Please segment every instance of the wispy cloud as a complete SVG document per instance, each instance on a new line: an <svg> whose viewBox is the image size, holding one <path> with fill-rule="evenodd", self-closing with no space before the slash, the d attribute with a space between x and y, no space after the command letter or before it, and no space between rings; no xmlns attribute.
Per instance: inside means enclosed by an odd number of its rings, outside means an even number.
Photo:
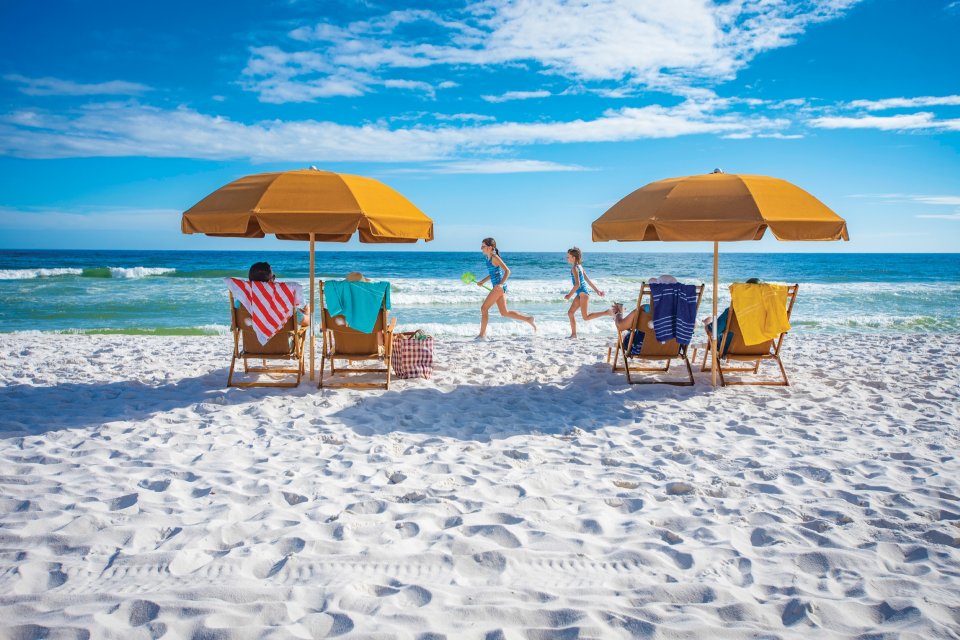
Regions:
<svg viewBox="0 0 960 640"><path fill-rule="evenodd" d="M852 194L848 197L873 200L884 204L901 206L919 204L934 207L955 207L960 206L960 195L937 195L894 193L883 193L881 194ZM960 209L950 213L943 212L916 214L914 218L929 219L960 220Z"/></svg>
<svg viewBox="0 0 960 640"><path fill-rule="evenodd" d="M581 165L564 164L547 161L513 159L515 160L472 160L443 163L423 169L424 172L446 174L501 174L524 173L567 172L589 171L590 169Z"/></svg>
<svg viewBox="0 0 960 640"><path fill-rule="evenodd" d="M960 221L960 211L950 214L923 214L915 216L918 218L933 219L938 219L953 220Z"/></svg>
<svg viewBox="0 0 960 640"><path fill-rule="evenodd" d="M8 229L59 230L137 230L170 228L180 217L181 211L173 209L139 209L131 207L102 207L95 210L89 207L78 209L19 209L0 206L0 227Z"/></svg>
<svg viewBox="0 0 960 640"><path fill-rule="evenodd" d="M960 206L960 195L936 195L893 193L886 193L882 194L852 194L848 197L878 200L892 202L912 202L931 205L942 206Z"/></svg>
<svg viewBox="0 0 960 640"><path fill-rule="evenodd" d="M492 103L500 103L510 101L533 99L551 97L551 92L544 90L536 90L534 91L509 91L499 95L482 95L481 97L484 101Z"/></svg>
<svg viewBox="0 0 960 640"><path fill-rule="evenodd" d="M152 89L148 86L138 83L116 80L97 83L83 83L51 77L32 78L17 74L8 74L3 76L4 80L17 84L19 92L34 96L83 96L106 95L140 95Z"/></svg>
<svg viewBox="0 0 960 640"><path fill-rule="evenodd" d="M826 116L814 118L808 121L810 125L817 128L832 129L876 129L886 131L960 131L960 119L938 119L934 113L928 112L920 112L912 114L900 114L888 116L859 115L847 116Z"/></svg>
<svg viewBox="0 0 960 640"><path fill-rule="evenodd" d="M856 100L847 104L851 107L865 109L869 111L908 108L918 108L936 106L960 106L960 95L949 95L946 96L897 97L875 100Z"/></svg>
<svg viewBox="0 0 960 640"><path fill-rule="evenodd" d="M105 156L185 157L215 159L249 158L258 161L415 161L449 159L466 150L482 150L538 144L613 142L702 134L773 133L788 126L788 121L727 111L722 101L702 103L687 101L671 107L657 105L609 110L594 118L563 121L481 123L460 126L446 125L392 128L380 123L349 125L316 120L293 121L271 120L248 124L182 107L171 110L131 103L97 103L69 112L22 110L0 117L0 154L36 158Z"/></svg>
<svg viewBox="0 0 960 640"><path fill-rule="evenodd" d="M363 77L365 87L377 83L377 78L396 70L409 70L435 66L486 67L494 65L524 65L545 73L603 85L593 88L617 96L621 84L677 91L681 96L689 87L730 79L759 53L791 44L812 24L837 18L861 0L745 0L716 4L699 0L678 0L670 3L629 0L606 0L588 3L565 0L487 0L464 9L444 11L402 10L343 25L325 22L291 31L284 45L253 48L245 73L247 89L259 92L263 101L272 102L316 96L328 78ZM305 84L300 92L288 86ZM413 30L421 24L428 29Z"/></svg>

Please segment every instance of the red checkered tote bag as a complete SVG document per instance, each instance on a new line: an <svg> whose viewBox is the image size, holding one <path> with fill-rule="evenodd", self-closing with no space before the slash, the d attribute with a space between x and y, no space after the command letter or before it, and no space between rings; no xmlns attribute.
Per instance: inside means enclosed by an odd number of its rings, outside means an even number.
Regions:
<svg viewBox="0 0 960 640"><path fill-rule="evenodd" d="M402 379L409 378L431 378L433 371L433 356L434 340L432 336L426 335L421 329L413 332L398 333L394 336L391 357L391 365L395 376Z"/></svg>

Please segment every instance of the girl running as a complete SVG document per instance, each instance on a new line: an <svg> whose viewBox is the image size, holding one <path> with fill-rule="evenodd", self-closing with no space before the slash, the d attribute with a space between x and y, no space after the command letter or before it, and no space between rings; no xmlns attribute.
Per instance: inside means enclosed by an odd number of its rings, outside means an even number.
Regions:
<svg viewBox="0 0 960 640"><path fill-rule="evenodd" d="M506 304L507 281L512 273L500 256L494 238L486 238L482 241L481 248L489 275L475 283L480 287L489 280L493 286L492 291L488 294L481 307L481 324L478 339L486 339L486 332L490 308L496 304L501 316L526 322L536 331L537 327L533 316L523 314L516 311L508 310Z"/></svg>
<svg viewBox="0 0 960 640"><path fill-rule="evenodd" d="M577 338L577 331L575 315L578 308L581 312L583 319L587 321L614 314L612 310L588 313L589 295L587 288L588 284L601 298L605 295L586 275L582 267L582 253L579 248L573 247L567 251L567 261L572 266L571 271L572 289L564 296L567 300L574 298L568 312L571 328L570 338Z"/></svg>

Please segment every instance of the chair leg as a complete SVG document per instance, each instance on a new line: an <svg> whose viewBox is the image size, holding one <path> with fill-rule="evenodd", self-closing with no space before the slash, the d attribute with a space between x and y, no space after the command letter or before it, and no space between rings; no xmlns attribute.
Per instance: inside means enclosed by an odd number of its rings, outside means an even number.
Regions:
<svg viewBox="0 0 960 640"><path fill-rule="evenodd" d="M775 359L778 365L782 376L784 381L784 386L789 386L790 384L784 367L781 359L779 355L775 355Z"/></svg>
<svg viewBox="0 0 960 640"><path fill-rule="evenodd" d="M688 374L689 381L688 386L694 386L695 382L694 376L690 361L686 354L683 354L683 360L687 370Z"/></svg>
<svg viewBox="0 0 960 640"><path fill-rule="evenodd" d="M232 382L235 368L236 358L237 360L236 354L234 354L231 359L228 376L228 382L227 386L229 387L233 386Z"/></svg>

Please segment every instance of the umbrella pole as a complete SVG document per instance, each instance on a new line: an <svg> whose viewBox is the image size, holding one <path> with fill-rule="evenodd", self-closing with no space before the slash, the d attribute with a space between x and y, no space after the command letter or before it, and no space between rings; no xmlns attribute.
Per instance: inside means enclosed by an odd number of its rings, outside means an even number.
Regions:
<svg viewBox="0 0 960 640"><path fill-rule="evenodd" d="M718 350L718 265L719 241L714 241L713 266L713 281L712 312L713 316L712 329L712 354L711 374L712 384L715 388L717 381L718 357L717 348Z"/></svg>
<svg viewBox="0 0 960 640"><path fill-rule="evenodd" d="M309 329L310 337L310 374L309 378L312 382L315 378L315 340L314 342L315 309L315 233L309 233L310 245L310 264L309 268L310 274L310 325Z"/></svg>

